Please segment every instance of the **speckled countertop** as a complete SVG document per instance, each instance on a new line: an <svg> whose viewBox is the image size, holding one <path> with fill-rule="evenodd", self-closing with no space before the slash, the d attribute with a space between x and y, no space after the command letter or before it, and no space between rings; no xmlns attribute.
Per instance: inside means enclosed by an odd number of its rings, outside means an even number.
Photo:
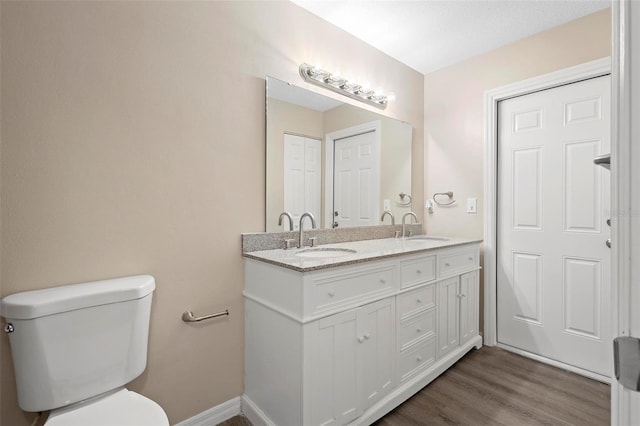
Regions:
<svg viewBox="0 0 640 426"><path fill-rule="evenodd" d="M301 272L306 272L341 266L354 264L391 257L449 247L470 243L477 243L483 241L479 239L460 238L436 239L424 239L425 235L403 239L396 239L392 238L336 243L317 246L313 249L330 249L330 248L355 250L355 253L347 252L341 252L334 257L311 258L300 256L301 251L309 251L309 246L302 249L276 249L248 252L242 253L245 257L261 261Z"/></svg>

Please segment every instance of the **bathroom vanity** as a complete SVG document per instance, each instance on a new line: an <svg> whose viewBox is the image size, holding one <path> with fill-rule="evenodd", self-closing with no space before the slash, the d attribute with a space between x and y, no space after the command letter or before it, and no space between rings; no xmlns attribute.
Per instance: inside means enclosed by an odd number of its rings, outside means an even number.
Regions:
<svg viewBox="0 0 640 426"><path fill-rule="evenodd" d="M268 250L245 253L245 388L243 398L243 411L254 425L269 424L288 426L313 425L370 424L406 400L451 366L473 347L480 348L483 343L478 331L479 241L460 239L441 240L416 237L412 239L384 239L332 244L314 249Z"/></svg>

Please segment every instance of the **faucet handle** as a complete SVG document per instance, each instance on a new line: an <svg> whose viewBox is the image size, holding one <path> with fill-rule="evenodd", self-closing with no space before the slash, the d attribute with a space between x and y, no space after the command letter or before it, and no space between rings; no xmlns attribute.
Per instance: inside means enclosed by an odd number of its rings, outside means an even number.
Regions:
<svg viewBox="0 0 640 426"><path fill-rule="evenodd" d="M295 247L295 245L296 239L285 239L285 250L287 250Z"/></svg>
<svg viewBox="0 0 640 426"><path fill-rule="evenodd" d="M317 238L318 237L311 237L309 238L310 242L310 247L315 247L316 242Z"/></svg>

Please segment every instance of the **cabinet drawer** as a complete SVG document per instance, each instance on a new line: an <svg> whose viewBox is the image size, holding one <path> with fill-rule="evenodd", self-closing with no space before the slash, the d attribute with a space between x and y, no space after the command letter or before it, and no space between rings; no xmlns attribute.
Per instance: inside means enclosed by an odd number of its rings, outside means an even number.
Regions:
<svg viewBox="0 0 640 426"><path fill-rule="evenodd" d="M401 271L400 275L401 279L401 288L404 288L418 284L430 281L435 279L436 275L435 267L436 263L436 255L431 255L425 257L401 262Z"/></svg>
<svg viewBox="0 0 640 426"><path fill-rule="evenodd" d="M337 305L343 305L360 298L364 298L376 294L392 293L394 289L393 280L393 270L390 266L390 268L380 269L373 271L361 272L323 278L314 280L313 284L314 288L312 304L315 312L327 310Z"/></svg>
<svg viewBox="0 0 640 426"><path fill-rule="evenodd" d="M479 264L478 259L478 252L475 248L474 250L458 251L446 254L443 253L440 257L439 262L439 276L446 276L475 267Z"/></svg>
<svg viewBox="0 0 640 426"><path fill-rule="evenodd" d="M397 311L398 315L401 320L425 310L435 307L435 284L431 284L403 294L402 294L397 297Z"/></svg>
<svg viewBox="0 0 640 426"><path fill-rule="evenodd" d="M434 363L436 354L436 338L431 338L409 349L405 352L401 353L399 361L399 382L402 383Z"/></svg>
<svg viewBox="0 0 640 426"><path fill-rule="evenodd" d="M401 323L398 334L398 340L401 352L402 351L418 342L435 334L435 327L436 311L434 308L415 317L409 319Z"/></svg>

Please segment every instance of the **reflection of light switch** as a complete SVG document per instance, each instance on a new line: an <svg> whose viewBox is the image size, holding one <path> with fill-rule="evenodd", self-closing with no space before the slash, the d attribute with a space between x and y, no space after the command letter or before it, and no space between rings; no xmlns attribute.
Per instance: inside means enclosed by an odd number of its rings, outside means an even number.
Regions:
<svg viewBox="0 0 640 426"><path fill-rule="evenodd" d="M383 206L384 210L390 210L390 200L388 199L384 199L383 202Z"/></svg>
<svg viewBox="0 0 640 426"><path fill-rule="evenodd" d="M477 213L477 198L468 198L467 201L467 213L473 214Z"/></svg>

